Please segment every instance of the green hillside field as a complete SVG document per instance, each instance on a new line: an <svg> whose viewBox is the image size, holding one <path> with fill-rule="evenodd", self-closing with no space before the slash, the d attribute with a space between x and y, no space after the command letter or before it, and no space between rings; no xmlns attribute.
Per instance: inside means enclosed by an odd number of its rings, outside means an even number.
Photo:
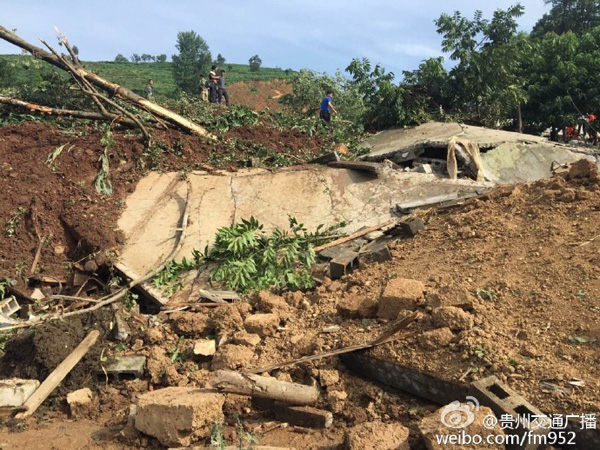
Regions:
<svg viewBox="0 0 600 450"><path fill-rule="evenodd" d="M171 63L143 62L138 63L126 62L90 62L82 62L88 69L108 80L121 85L141 95L143 94L148 79L154 79L154 92L158 95L171 96L176 92ZM0 63L6 61L10 67L10 80L3 80L3 85L20 86L24 84L34 84L45 73L53 69L49 64L33 59L28 55L0 55ZM232 84L239 81L258 80L285 79L290 77L293 71L276 68L261 67L257 72L252 72L248 64L232 64L226 63L222 68L227 71L227 83Z"/></svg>

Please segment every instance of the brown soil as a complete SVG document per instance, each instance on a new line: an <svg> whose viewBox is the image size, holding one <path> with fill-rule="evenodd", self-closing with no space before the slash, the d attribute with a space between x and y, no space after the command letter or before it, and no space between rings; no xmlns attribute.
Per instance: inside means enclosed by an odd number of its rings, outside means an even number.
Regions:
<svg viewBox="0 0 600 450"><path fill-rule="evenodd" d="M291 84L284 80L270 80L268 81L248 81L235 83L228 87L228 91L231 103L244 105L258 111L267 108L273 111L280 111L285 108L279 101L282 96L292 92Z"/></svg>
<svg viewBox="0 0 600 450"><path fill-rule="evenodd" d="M0 221L2 237L0 248L0 276L16 279L22 283L29 273L40 239L45 239L36 273L63 279L70 273L67 263L97 256L100 264L105 261L105 254L117 249L122 242L122 236L116 225L126 195L134 189L136 181L151 168L167 171L212 170L219 168L233 170L246 163L242 154L233 159L225 157L219 165L219 158L231 151L227 142L234 138L243 145L262 145L274 153L282 153L287 158L311 157L322 152L326 146L320 138L311 137L296 130L274 130L263 124L231 130L212 144L197 137L182 134L176 131L156 131L153 136L159 147L155 153L144 151L144 147L138 136L130 132L116 131L114 135L115 144L110 151L110 177L114 192L111 197L98 194L94 186L100 164L98 160L103 151L101 143L102 133L92 126L82 129L62 129L56 126L34 122L26 122L19 124L0 128L0 176L3 188L0 192ZM52 166L46 164L47 157L58 147L67 144ZM269 158L261 163L269 165Z"/></svg>

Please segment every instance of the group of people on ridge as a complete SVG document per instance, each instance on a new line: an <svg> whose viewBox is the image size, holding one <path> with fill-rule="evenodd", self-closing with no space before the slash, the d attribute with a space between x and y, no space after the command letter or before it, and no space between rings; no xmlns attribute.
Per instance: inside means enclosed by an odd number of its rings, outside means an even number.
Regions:
<svg viewBox="0 0 600 450"><path fill-rule="evenodd" d="M229 106L229 97L226 87L225 74L225 70L221 70L217 75L218 65L213 65L209 74L208 81L201 73L200 78L201 100L204 102L221 103L224 98L226 106ZM336 115L338 113L332 102L333 96L333 92L330 90L323 99L320 106L320 118L328 124L330 123L332 110ZM145 91L146 98L150 100L154 100L153 91L153 80L149 78ZM595 119L594 115L591 121Z"/></svg>
<svg viewBox="0 0 600 450"><path fill-rule="evenodd" d="M222 100L225 99L225 105L229 107L229 96L226 87L225 70L220 70L217 75L218 65L213 65L209 74L209 80L205 79L204 75L200 74L201 94L201 98L203 102L218 103L222 103Z"/></svg>

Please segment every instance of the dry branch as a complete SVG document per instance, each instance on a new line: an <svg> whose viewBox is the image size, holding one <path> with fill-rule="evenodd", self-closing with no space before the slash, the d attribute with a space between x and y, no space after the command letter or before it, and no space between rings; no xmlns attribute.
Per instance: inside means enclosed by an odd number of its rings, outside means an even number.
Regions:
<svg viewBox="0 0 600 450"><path fill-rule="evenodd" d="M317 360L327 357L339 355L370 348L398 340L406 336L407 334L397 335L398 332L407 327L413 322L421 319L421 314L416 312L408 316L395 322L385 331L373 341L365 343L333 350L315 355L310 355L280 363L248 371L247 374L267 373L283 367Z"/></svg>
<svg viewBox="0 0 600 450"><path fill-rule="evenodd" d="M212 139L214 138L205 128L167 109L148 100L117 84L111 82L85 69L75 57L70 61L65 57L61 57L55 52L49 52L26 41L4 27L0 25L0 38L17 46L31 53L35 58L40 59L60 69L68 72L79 78L87 81L92 85L101 89L113 96L139 107L176 126L189 132ZM68 42L64 35L59 35L62 43L68 46Z"/></svg>
<svg viewBox="0 0 600 450"><path fill-rule="evenodd" d="M310 386L289 382L281 381L275 378L261 376L253 374L243 374L229 370L218 370L213 375L211 382L212 387L221 392L250 396L256 398L269 399L295 405L311 405L317 403L319 396L319 392L316 386Z"/></svg>
<svg viewBox="0 0 600 450"><path fill-rule="evenodd" d="M93 329L86 337L56 368L44 381L25 403L23 406L27 409L16 415L16 419L23 419L33 414L44 401L54 390L70 372L73 368L91 348L94 344L99 336L99 331Z"/></svg>
<svg viewBox="0 0 600 450"><path fill-rule="evenodd" d="M101 113L90 111L85 111L61 109L40 105L6 97L0 95L0 103L26 109L32 113L44 115L45 114L60 117L69 117L81 119L106 121L107 120L130 126L136 126L135 122L134 122L119 115L109 113L105 115Z"/></svg>

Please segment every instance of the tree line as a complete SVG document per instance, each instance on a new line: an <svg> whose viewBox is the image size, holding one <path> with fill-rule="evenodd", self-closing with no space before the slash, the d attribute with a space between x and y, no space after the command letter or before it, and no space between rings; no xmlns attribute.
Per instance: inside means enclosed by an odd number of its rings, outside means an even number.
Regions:
<svg viewBox="0 0 600 450"><path fill-rule="evenodd" d="M600 112L600 84L596 81L600 70L600 0L545 0L551 7L550 11L540 18L530 33L519 31L517 20L524 14L524 6L517 4L504 10L498 9L489 20L478 10L471 19L457 11L452 14L443 14L434 22L441 37L441 50L454 65L447 70L444 57L424 59L416 70L403 71L401 82L394 82L395 75L365 58L353 60L345 70L347 74L325 75L303 70L293 80L293 93L283 100L298 111L312 114L319 97L327 88L334 91L337 107L345 119L357 121L367 129L376 130L392 126L411 125L429 120L455 120L477 125L538 133L550 128L553 138L568 125L576 123L583 114Z"/></svg>

